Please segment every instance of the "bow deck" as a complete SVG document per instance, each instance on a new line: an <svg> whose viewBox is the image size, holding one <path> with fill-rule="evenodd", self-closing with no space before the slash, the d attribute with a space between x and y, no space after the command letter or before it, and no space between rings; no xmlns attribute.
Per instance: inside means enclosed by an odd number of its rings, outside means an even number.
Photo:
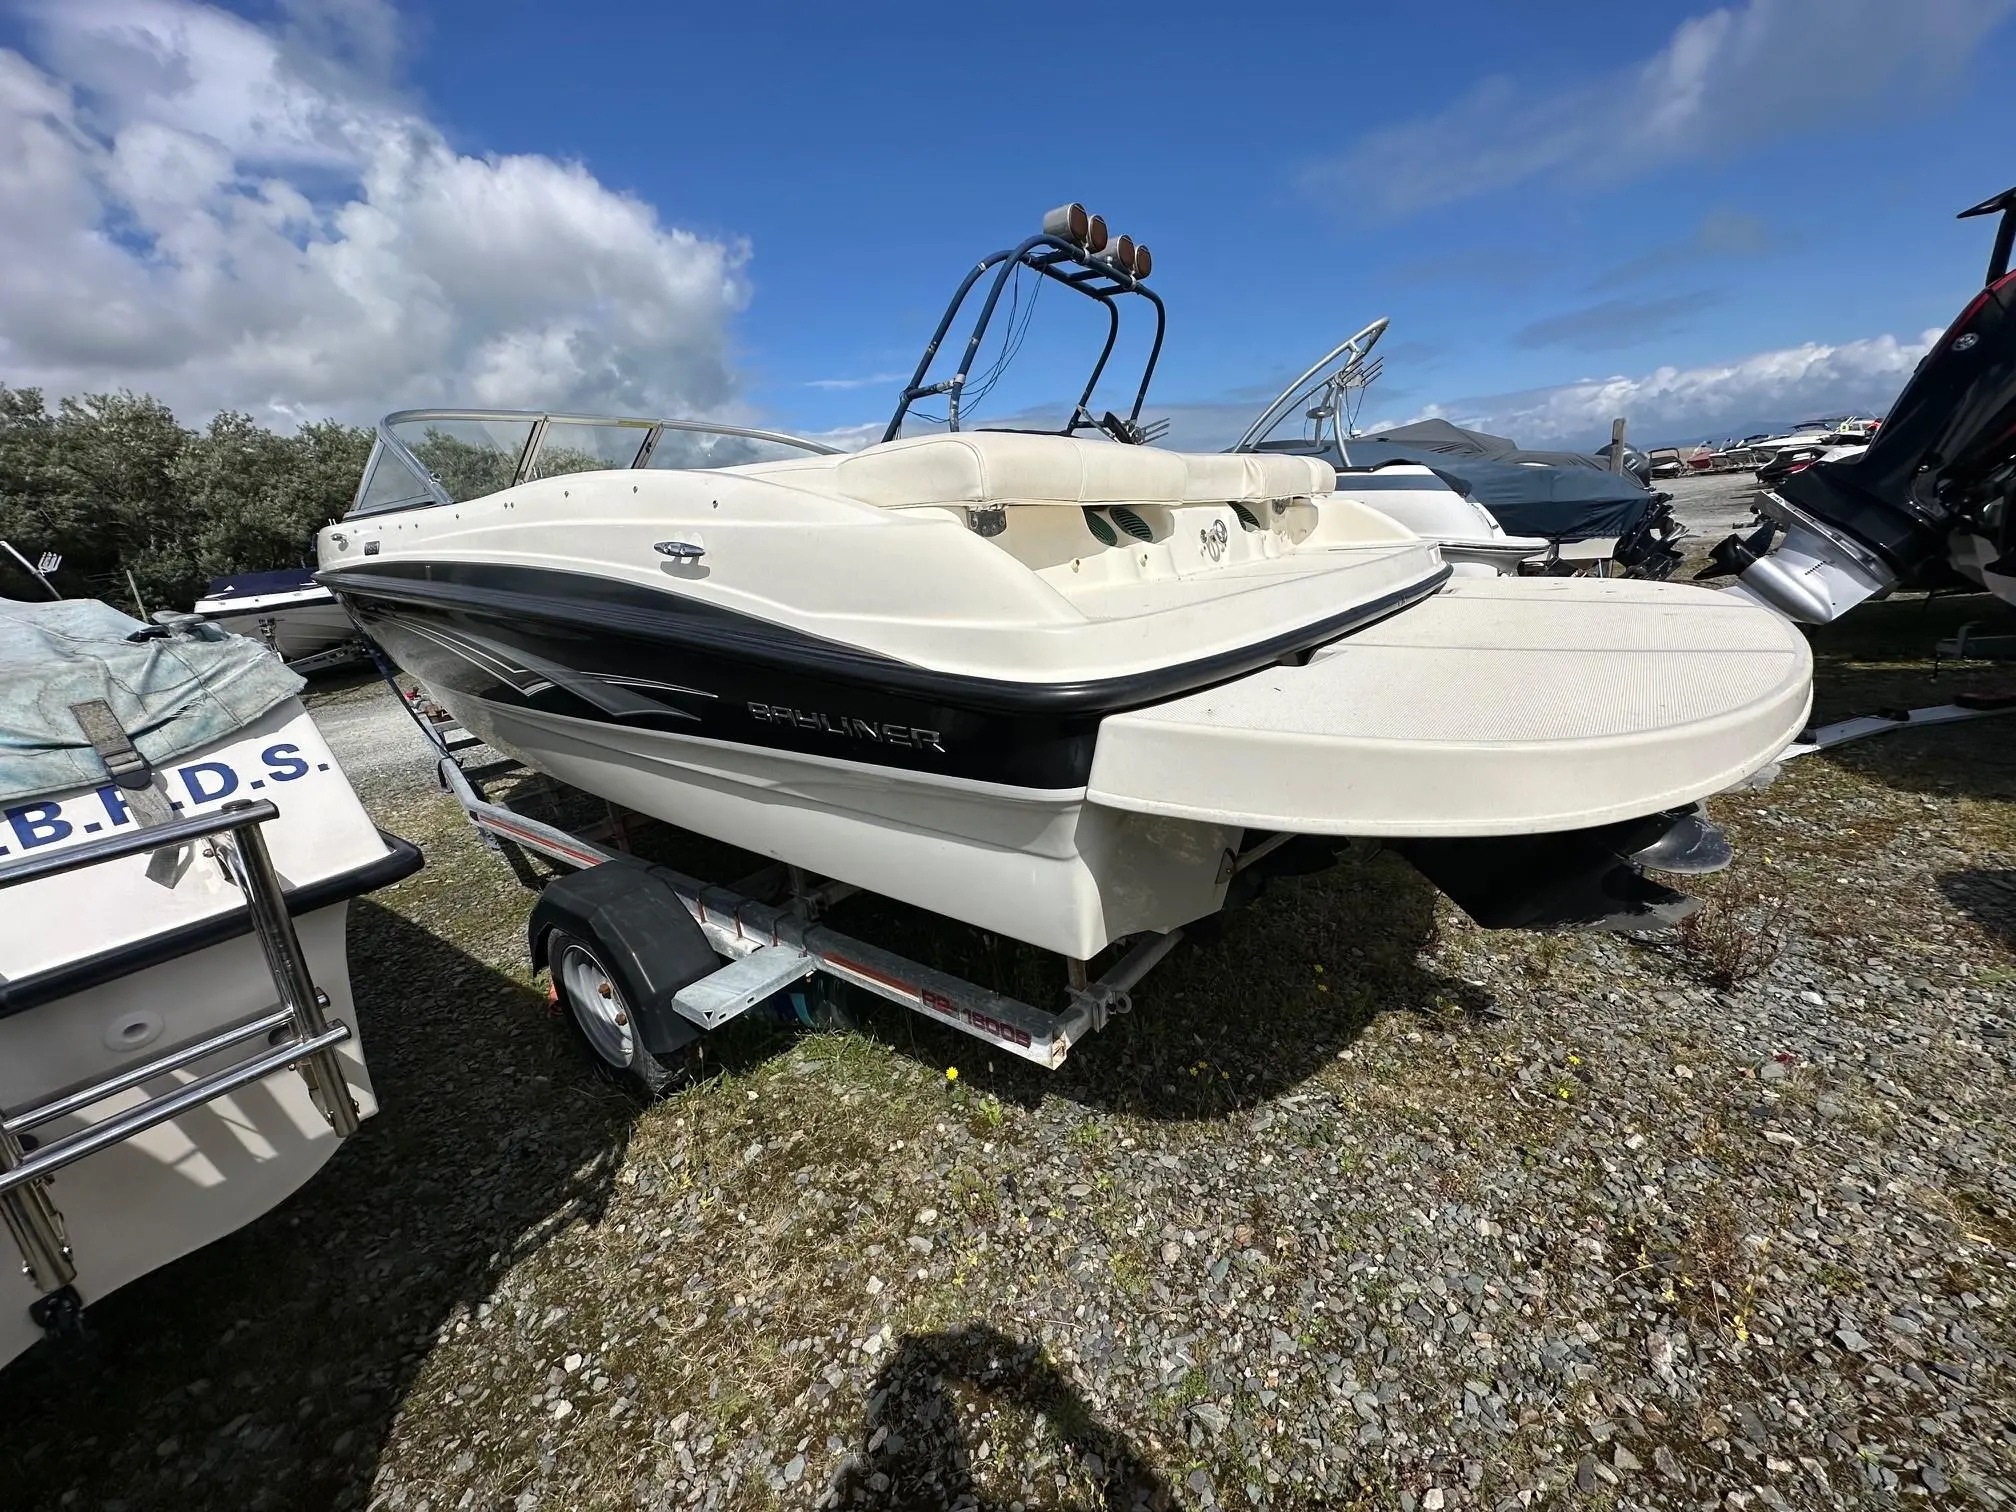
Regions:
<svg viewBox="0 0 2016 1512"><path fill-rule="evenodd" d="M1087 797L1107 807L1252 828L1361 836L1487 836L1591 826L1693 801L1743 780L1802 730L1810 708L1810 651L1796 628L1745 603L1685 585L1509 577L1461 582L1419 605L1326 647L1302 666L1273 667L1211 689L1102 721Z"/></svg>

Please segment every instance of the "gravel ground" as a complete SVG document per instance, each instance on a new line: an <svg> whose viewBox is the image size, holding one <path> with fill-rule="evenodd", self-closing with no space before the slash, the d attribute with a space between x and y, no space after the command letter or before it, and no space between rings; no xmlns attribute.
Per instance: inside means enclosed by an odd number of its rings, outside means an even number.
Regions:
<svg viewBox="0 0 2016 1512"><path fill-rule="evenodd" d="M590 1073L523 963L527 895L436 793L383 692L361 684L323 693L317 710L379 820L425 844L430 868L352 914L358 1013L385 1109L306 1191L261 1222L106 1299L81 1346L39 1349L0 1376L0 1456L8 1505L101 1508L1053 1507L1754 1508L2016 1503L2016 1004L2016 758L1998 721L1899 736L1792 763L1774 786L1714 803L1739 851L1692 932L1631 938L1488 935L1463 922L1397 859L1373 854L1278 888L1148 978L1135 1009L1048 1076L893 1009L818 1035L747 1021L720 1038L698 1084L646 1108ZM1929 685L1921 655L1938 633L1994 612L1980 602L1873 605L1821 639L1821 715L1938 700L1999 675L1977 668ZM909 910L870 901L835 922L1025 993L1044 990L1049 964Z"/></svg>
<svg viewBox="0 0 2016 1512"><path fill-rule="evenodd" d="M1756 490L1755 474L1745 472L1715 475L1688 476L1658 480L1656 487L1673 495L1673 510L1676 517L1691 533L1687 544L1690 553L1702 553L1732 532L1747 530L1755 524L1751 506Z"/></svg>

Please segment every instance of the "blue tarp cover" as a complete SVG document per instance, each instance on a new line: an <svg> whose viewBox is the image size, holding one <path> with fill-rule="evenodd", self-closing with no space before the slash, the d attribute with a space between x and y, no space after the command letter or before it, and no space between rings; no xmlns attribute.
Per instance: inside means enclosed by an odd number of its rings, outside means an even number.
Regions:
<svg viewBox="0 0 2016 1512"><path fill-rule="evenodd" d="M1623 535L1640 525L1665 498L1647 489L1631 473L1611 473L1599 459L1582 454L1523 450L1509 439L1467 429L1438 418L1346 440L1341 453L1335 443L1262 443L1258 450L1325 456L1343 471L1373 471L1396 463L1427 466L1450 487L1488 509L1508 534L1570 542Z"/></svg>
<svg viewBox="0 0 2016 1512"><path fill-rule="evenodd" d="M1373 469L1398 462L1426 465L1454 489L1487 508L1509 534L1570 541L1619 536L1639 525L1660 500L1629 475L1576 467L1533 466L1442 454L1387 444L1352 440L1346 446L1352 467Z"/></svg>
<svg viewBox="0 0 2016 1512"><path fill-rule="evenodd" d="M94 599L29 604L0 598L0 804L72 790L109 780L103 764L70 711L73 704L103 698L148 761L162 763L227 738L302 689L304 681L258 642L207 627L134 643L127 638L148 626Z"/></svg>

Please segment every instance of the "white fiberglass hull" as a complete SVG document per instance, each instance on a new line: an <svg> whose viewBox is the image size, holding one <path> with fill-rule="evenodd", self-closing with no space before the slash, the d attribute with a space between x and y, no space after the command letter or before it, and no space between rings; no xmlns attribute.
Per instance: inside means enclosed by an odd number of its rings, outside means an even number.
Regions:
<svg viewBox="0 0 2016 1512"><path fill-rule="evenodd" d="M1398 463L1371 473L1339 473L1337 496L1355 499L1392 519L1436 547L1458 577L1516 574L1520 562L1544 557L1552 543L1542 538L1510 536L1487 509L1464 497L1424 466Z"/></svg>
<svg viewBox="0 0 2016 1512"><path fill-rule="evenodd" d="M49 1191L61 1213L78 1273L74 1285L86 1307L123 1286L250 1224L310 1181L341 1143L312 1101L302 1077L289 1069L88 1157L61 1172ZM198 1037L272 1009L274 988L256 939L241 937L0 1023L0 1102L11 1109L40 1100L57 1086L104 1076L121 1061ZM312 977L330 1002L325 1014L356 1027L345 945L347 902L295 920ZM0 1265L0 1364L15 1357L43 1337L29 1310L39 1294L17 1263ZM360 1117L377 1112L360 1038L354 1034L337 1051ZM158 1085L109 1098L42 1131L46 1140L60 1137L138 1103ZM177 1079L200 1077L243 1055L242 1048L192 1063ZM126 1051L123 1041L157 1020L166 1021L157 1035Z"/></svg>
<svg viewBox="0 0 2016 1512"><path fill-rule="evenodd" d="M1503 578L1465 583L1322 650L1304 666L1271 669L1102 721L1087 789L1016 788L531 710L441 690L437 696L474 733L565 782L669 823L1081 959L1130 932L1171 929L1218 908L1244 830L1403 839L1518 835L1586 828L1688 804L1739 783L1785 748L1810 713L1810 655L1797 632L1776 617L1687 585Z"/></svg>
<svg viewBox="0 0 2016 1512"><path fill-rule="evenodd" d="M187 848L165 882L149 878L147 856L129 857L15 886L4 893L0 927L0 1108L16 1114L273 1011L277 992L256 935L205 933L238 912L244 897L202 845ZM75 1290L86 1307L127 1283L250 1223L300 1188L326 1163L340 1142L292 1069L280 1071L66 1166L49 1187L76 1266ZM309 716L290 699L227 739L161 765L156 784L183 815L203 815L237 799L270 798L281 811L262 831L286 890L331 899L294 920L312 978L329 1002L324 1014L354 1031L335 1051L361 1117L376 1111L352 998L345 946L347 898L398 859L366 816ZM129 828L133 821L113 789L85 789L12 805L0 817L0 862L64 850ZM45 1145L246 1056L240 1045L35 1128ZM17 1263L0 1264L0 1363L30 1347L43 1333L28 1311L40 1294ZM104 964L87 986L36 990L92 961Z"/></svg>
<svg viewBox="0 0 2016 1512"><path fill-rule="evenodd" d="M1220 907L1239 828L1129 813L1085 802L1083 791L1013 788L543 713L438 690L439 701L471 732L559 780L664 822L1082 960L1127 934L1171 929Z"/></svg>
<svg viewBox="0 0 2016 1512"><path fill-rule="evenodd" d="M198 605L196 612L229 632L243 635L267 645L289 662L331 649L357 637L357 629L345 610L324 590L316 589L301 595L277 595L225 603L206 601Z"/></svg>

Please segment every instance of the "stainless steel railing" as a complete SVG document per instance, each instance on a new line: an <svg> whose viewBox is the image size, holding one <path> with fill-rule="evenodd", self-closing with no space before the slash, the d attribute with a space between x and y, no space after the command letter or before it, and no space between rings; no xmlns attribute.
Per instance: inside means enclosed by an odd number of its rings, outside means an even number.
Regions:
<svg viewBox="0 0 2016 1512"><path fill-rule="evenodd" d="M61 1168L286 1068L300 1071L319 1110L340 1139L356 1132L360 1122L335 1048L353 1035L348 1024L324 1017L327 999L316 989L260 827L279 813L272 801L233 803L213 814L175 820L0 866L0 890L132 856L207 841L206 851L245 895L252 931L258 939L277 993L277 1008L19 1111L0 1110L0 1212L33 1284L46 1295L73 1283L77 1271L60 1212L49 1195L48 1178ZM151 1081L248 1043L262 1046L257 1052L33 1149L23 1142L33 1130Z"/></svg>

